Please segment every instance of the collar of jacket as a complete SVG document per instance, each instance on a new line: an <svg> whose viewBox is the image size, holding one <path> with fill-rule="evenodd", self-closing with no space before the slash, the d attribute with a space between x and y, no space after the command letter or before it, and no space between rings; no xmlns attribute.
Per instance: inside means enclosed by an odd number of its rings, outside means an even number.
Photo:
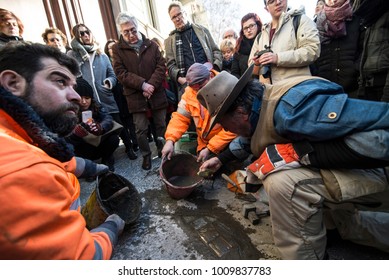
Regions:
<svg viewBox="0 0 389 280"><path fill-rule="evenodd" d="M295 16L305 14L305 9L302 5L300 8L294 9L290 9L285 12L283 12L280 16L277 29L276 28L276 32L286 23L290 20ZM262 31L265 30L269 32L270 32L271 25L271 21L269 22L264 24L262 28Z"/></svg>
<svg viewBox="0 0 389 280"><path fill-rule="evenodd" d="M120 35L118 47L122 49L127 49L136 50L132 47L124 40L122 35ZM140 33L142 37L143 44L140 47L139 52L141 52L151 44L151 42L144 34L140 32Z"/></svg>
<svg viewBox="0 0 389 280"><path fill-rule="evenodd" d="M8 36L3 33L0 33L0 41L4 42L17 41L23 41L23 38L18 36Z"/></svg>
<svg viewBox="0 0 389 280"><path fill-rule="evenodd" d="M191 28L192 28L192 26L193 24L189 22L188 22L182 30L180 30L176 29L172 31L169 35L170 36L176 33L178 33L183 32Z"/></svg>
<svg viewBox="0 0 389 280"><path fill-rule="evenodd" d="M30 137L34 144L45 152L50 156L62 162L68 162L74 155L73 147L66 142L64 138L60 137L55 133L49 130L49 129L44 123L41 117L27 104L20 98L13 95L2 87L0 87L0 109L5 111L9 116L13 118L16 122L27 134Z"/></svg>

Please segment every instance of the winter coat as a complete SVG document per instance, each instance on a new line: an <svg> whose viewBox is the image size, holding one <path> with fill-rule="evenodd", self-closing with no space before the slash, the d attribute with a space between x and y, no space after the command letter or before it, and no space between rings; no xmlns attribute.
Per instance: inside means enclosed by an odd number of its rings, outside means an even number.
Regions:
<svg viewBox="0 0 389 280"><path fill-rule="evenodd" d="M327 44L321 44L321 52L320 56L314 64L314 69L316 69L316 73L311 73L313 74L339 84L344 88L345 92L354 97L356 96L356 91L358 88L358 82L359 70L358 70L362 48L360 25L360 18L354 15L351 21L346 21L346 27L347 35L344 37L334 38Z"/></svg>
<svg viewBox="0 0 389 280"><path fill-rule="evenodd" d="M266 46L270 45L271 49L278 57L277 65L272 64L271 69L271 75L272 83L274 84L287 78L305 75L311 75L309 65L315 61L320 56L320 41L318 31L314 22L305 15L302 10L295 9L282 13L280 17L278 26L269 45L271 23L263 24L260 40L255 40L250 54L248 63L250 66L253 62L252 60L256 52L264 50ZM300 23L296 35L293 26L293 17L297 15L301 15Z"/></svg>
<svg viewBox="0 0 389 280"><path fill-rule="evenodd" d="M371 88L377 88L382 89L382 93L378 98L379 101L381 96L381 101L389 102L389 10L379 18L379 19L366 29L364 40L363 52L362 54L360 68L360 84L361 96L363 96L364 90L368 91Z"/></svg>
<svg viewBox="0 0 389 280"><path fill-rule="evenodd" d="M238 51L234 53L234 58L232 64L231 70L231 74L232 74L238 78L240 78L247 69L248 67L248 61L251 50L253 44L255 39L248 39L245 37L243 37L240 47Z"/></svg>
<svg viewBox="0 0 389 280"><path fill-rule="evenodd" d="M202 46L209 62L218 67L218 69L222 69L222 55L220 50L209 31L209 30L202 26L192 23L192 27ZM171 79L176 82L178 77L179 70L177 66L176 35L174 30L164 42L165 47L168 72Z"/></svg>
<svg viewBox="0 0 389 280"><path fill-rule="evenodd" d="M39 116L19 98L0 88L0 141L5 148L0 149L0 179L1 183L0 212L1 217L0 224L1 231L0 238L0 259L109 259L111 255L113 246L117 239L117 234L110 229L110 223L104 223L91 232L86 229L85 220L79 211L80 207L80 184L73 173L76 167L71 146L64 139L49 131Z"/></svg>
<svg viewBox="0 0 389 280"><path fill-rule="evenodd" d="M251 138L251 150L255 157L259 157L268 145L279 143L289 143L305 139L311 141L323 141L340 137L360 131L369 131L389 127L389 104L382 102L380 103L348 98L339 85L323 79L315 77L303 76L286 80L276 85L266 85L262 100L260 115L255 131ZM320 173L328 190L335 199L344 200L363 196L388 190L388 180L382 169L363 169L368 174L365 180L359 180L362 172L350 169L321 169ZM373 112L365 118L360 117L365 111ZM380 145L376 149L383 150Z"/></svg>
<svg viewBox="0 0 389 280"><path fill-rule="evenodd" d="M165 64L165 60L160 51L157 44L148 39L142 34L143 43L140 48L139 53L133 48L121 37L118 43L114 45L112 49L113 53L113 64L114 70L118 78L124 89L123 93L126 98L129 112L134 113L145 112L149 109L156 110L166 108L168 104L164 87L163 88L162 83L165 79L166 68ZM155 90L150 99L146 99L143 95L142 84L146 82L154 86Z"/></svg>
<svg viewBox="0 0 389 280"><path fill-rule="evenodd" d="M81 57L79 53L74 50L70 50L67 54L70 56L75 58L79 63L82 76L92 87L94 91L94 99L103 105L109 114L119 113L119 110L113 95L112 88L116 85L117 81L115 74L110 61L107 55L103 53L94 52L95 55L91 57L92 61L92 65L90 64L90 60L84 61ZM104 86L107 81L109 84L109 89Z"/></svg>
<svg viewBox="0 0 389 280"><path fill-rule="evenodd" d="M166 130L165 137L166 140L171 140L176 143L187 130L190 124L192 118L196 127L197 139L197 152L200 152L202 149L207 148L214 154L219 154L237 135L233 133L225 131L220 124L216 124L207 137L204 137L204 132L208 131L208 129L211 117L207 109L201 105L197 99L197 91L193 90L190 86L187 86L178 105L177 111L173 113Z"/></svg>
<svg viewBox="0 0 389 280"><path fill-rule="evenodd" d="M262 99L259 120L252 138L251 149L254 155L258 157L268 145L278 143L287 143L305 140L315 142L330 140L361 132L372 133L374 129L387 131L389 127L389 103L369 101L349 98L340 85L321 78L309 76L302 76L287 79L276 85L267 85ZM382 136L380 144L368 148L371 154L379 154L384 158L389 158L389 151ZM359 154L365 154L365 146L353 148Z"/></svg>

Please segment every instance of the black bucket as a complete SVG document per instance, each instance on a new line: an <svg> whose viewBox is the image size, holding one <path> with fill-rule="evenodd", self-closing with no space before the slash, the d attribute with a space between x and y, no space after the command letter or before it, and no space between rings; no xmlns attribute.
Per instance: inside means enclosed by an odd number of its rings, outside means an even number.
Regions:
<svg viewBox="0 0 389 280"><path fill-rule="evenodd" d="M122 176L111 172L109 172L98 178L97 185L85 205L82 209L81 212L85 219L88 229L92 229L102 224L109 215L113 214L117 214L124 220L126 224L132 224L138 219L142 206L141 198L135 186Z"/></svg>

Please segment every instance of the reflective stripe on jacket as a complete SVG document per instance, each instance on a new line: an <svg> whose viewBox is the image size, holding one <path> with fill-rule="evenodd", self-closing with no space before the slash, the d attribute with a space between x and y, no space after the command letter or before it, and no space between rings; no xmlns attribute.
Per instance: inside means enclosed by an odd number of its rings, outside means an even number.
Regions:
<svg viewBox="0 0 389 280"><path fill-rule="evenodd" d="M175 142L181 138L182 134L186 132L190 124L192 117L196 127L198 147L197 148L197 153L206 147L213 153L217 154L225 148L237 135L233 133L225 131L219 123L214 127L206 138L203 137L203 132L208 131L209 123L211 118L208 111L197 101L197 91L195 91L189 86L187 86L178 105L177 111L173 113L165 134L165 139Z"/></svg>

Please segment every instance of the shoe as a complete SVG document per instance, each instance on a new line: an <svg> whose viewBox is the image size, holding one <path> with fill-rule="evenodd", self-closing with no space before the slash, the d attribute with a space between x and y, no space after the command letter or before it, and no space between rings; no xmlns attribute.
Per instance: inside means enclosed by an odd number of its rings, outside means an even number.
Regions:
<svg viewBox="0 0 389 280"><path fill-rule="evenodd" d="M156 144L158 153L158 157L161 158L162 156L162 150L164 146L165 142L165 139L162 137L157 137Z"/></svg>
<svg viewBox="0 0 389 280"><path fill-rule="evenodd" d="M136 152L140 149L139 148L138 144L133 144L133 148L132 146L134 152Z"/></svg>
<svg viewBox="0 0 389 280"><path fill-rule="evenodd" d="M154 141L154 138L152 134L148 135L147 139L148 137L148 142L150 143Z"/></svg>
<svg viewBox="0 0 389 280"><path fill-rule="evenodd" d="M114 163L115 165L115 160L113 155L112 155L108 158L103 158L102 160L102 164L105 164L107 167L108 165L109 171L114 172L115 170Z"/></svg>
<svg viewBox="0 0 389 280"><path fill-rule="evenodd" d="M137 156L133 149L134 148L129 148L127 149L126 147L126 153L128 157L130 160L134 160L137 159Z"/></svg>
<svg viewBox="0 0 389 280"><path fill-rule="evenodd" d="M142 169L146 170L150 170L151 168L151 154L149 155L147 155L143 157Z"/></svg>

